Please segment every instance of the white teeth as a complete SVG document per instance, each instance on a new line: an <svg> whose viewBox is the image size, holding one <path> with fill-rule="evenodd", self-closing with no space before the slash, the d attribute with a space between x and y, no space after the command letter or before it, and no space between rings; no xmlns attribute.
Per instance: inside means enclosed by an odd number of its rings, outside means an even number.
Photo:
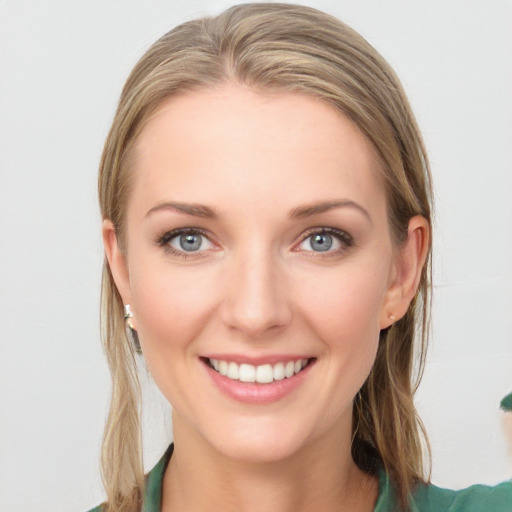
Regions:
<svg viewBox="0 0 512 512"><path fill-rule="evenodd" d="M256 380L256 367L252 365L246 364L242 364L240 365L239 376L239 380L243 382L255 382ZM235 364L237 363L233 363L231 364Z"/></svg>
<svg viewBox="0 0 512 512"><path fill-rule="evenodd" d="M231 379L235 379L235 380L239 378L239 368L237 364L233 362L229 362L226 376L230 378Z"/></svg>
<svg viewBox="0 0 512 512"><path fill-rule="evenodd" d="M277 363L273 368L273 379L276 380L281 380L285 378L285 370L284 363Z"/></svg>
<svg viewBox="0 0 512 512"><path fill-rule="evenodd" d="M295 369L295 365L293 361L291 361L287 363L285 367L285 377L289 378L294 375Z"/></svg>
<svg viewBox="0 0 512 512"><path fill-rule="evenodd" d="M261 365L257 367L256 372L256 381L259 383L269 383L273 381L273 369L272 365L268 364L264 364L266 365Z"/></svg>
<svg viewBox="0 0 512 512"><path fill-rule="evenodd" d="M273 365L267 364L256 366L244 363L239 365L232 361L227 361L215 359L209 359L210 365L219 373L233 380L238 380L242 382L254 383L255 382L263 384L270 383L276 380L281 380L285 378L289 378L298 373L308 364L308 359L303 359L295 361L279 362Z"/></svg>

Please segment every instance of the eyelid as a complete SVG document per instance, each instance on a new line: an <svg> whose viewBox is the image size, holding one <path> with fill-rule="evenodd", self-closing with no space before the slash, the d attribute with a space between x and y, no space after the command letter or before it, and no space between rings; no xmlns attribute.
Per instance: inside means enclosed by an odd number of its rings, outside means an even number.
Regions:
<svg viewBox="0 0 512 512"><path fill-rule="evenodd" d="M169 242L172 239L176 237L181 235L194 234L198 234L206 237L211 241L211 235L202 228L188 227L178 228L166 231L161 235L157 237L157 244L162 245Z"/></svg>
<svg viewBox="0 0 512 512"><path fill-rule="evenodd" d="M185 251L174 248L168 243L173 239L182 235L193 234L199 235L205 237L212 245L217 246L217 244L210 233L202 228L190 227L186 227L182 228L177 228L165 232L157 238L156 245L163 248L168 253L180 257L184 259L192 257L201 257L209 250L193 251ZM208 249L212 251L216 249Z"/></svg>
<svg viewBox="0 0 512 512"><path fill-rule="evenodd" d="M301 234L299 242L298 242L293 250L297 252L302 251L306 253L313 253L317 257L326 257L330 255L340 254L354 245L353 237L346 231L336 228L324 226L319 226L317 227L310 228ZM327 234L336 238L342 246L341 248L333 250L328 250L324 252L318 251L312 251L300 249L300 245L306 241L307 239L316 234Z"/></svg>

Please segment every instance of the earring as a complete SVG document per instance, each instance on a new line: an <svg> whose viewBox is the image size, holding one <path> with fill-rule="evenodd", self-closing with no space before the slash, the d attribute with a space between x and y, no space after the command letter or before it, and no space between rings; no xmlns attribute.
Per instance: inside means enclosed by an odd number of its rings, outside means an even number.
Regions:
<svg viewBox="0 0 512 512"><path fill-rule="evenodd" d="M388 318L393 322L397 321L396 320L396 316L394 316L394 315L390 313L389 315L388 313Z"/></svg>
<svg viewBox="0 0 512 512"><path fill-rule="evenodd" d="M137 332L130 320L134 316L129 303L124 306L124 317L126 329L126 333L128 338L131 342L137 353L141 354L142 352Z"/></svg>

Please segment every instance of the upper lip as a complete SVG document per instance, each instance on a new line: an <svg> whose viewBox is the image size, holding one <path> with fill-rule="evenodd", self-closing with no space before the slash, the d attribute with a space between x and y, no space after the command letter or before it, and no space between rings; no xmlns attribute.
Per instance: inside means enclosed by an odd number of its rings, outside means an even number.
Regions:
<svg viewBox="0 0 512 512"><path fill-rule="evenodd" d="M229 362L234 362L238 364L249 364L254 366L258 366L266 364L270 364L272 365L281 362L297 361L303 359L311 359L312 355L298 354L277 354L254 357L237 354L224 354L213 353L201 357L207 360L212 359L221 360Z"/></svg>

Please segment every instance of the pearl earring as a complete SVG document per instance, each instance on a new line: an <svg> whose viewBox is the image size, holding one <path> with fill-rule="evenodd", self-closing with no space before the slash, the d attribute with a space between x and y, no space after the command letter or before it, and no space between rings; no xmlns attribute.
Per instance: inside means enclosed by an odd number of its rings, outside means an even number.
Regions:
<svg viewBox="0 0 512 512"><path fill-rule="evenodd" d="M130 304L126 304L124 307L124 317L127 337L131 342L134 348L137 353L141 354L142 352L137 332L132 323L130 319L134 317Z"/></svg>

